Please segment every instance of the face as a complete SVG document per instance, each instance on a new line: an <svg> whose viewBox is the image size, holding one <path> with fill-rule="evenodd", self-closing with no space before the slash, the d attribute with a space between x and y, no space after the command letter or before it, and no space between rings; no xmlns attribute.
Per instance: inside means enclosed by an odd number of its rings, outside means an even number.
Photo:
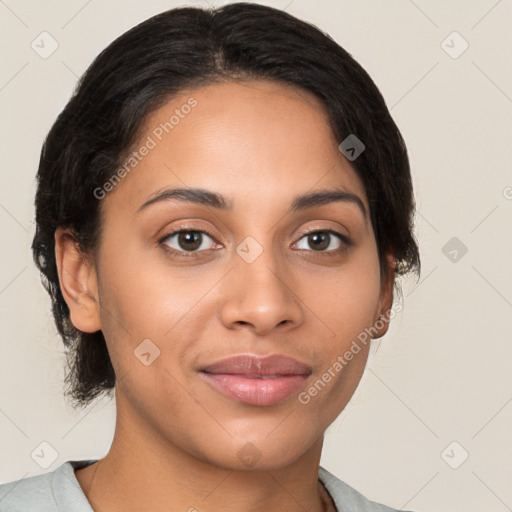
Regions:
<svg viewBox="0 0 512 512"><path fill-rule="evenodd" d="M138 156L105 195L101 202L102 238L85 284L94 300L80 308L71 304L73 324L83 330L103 330L117 378L116 391L118 415L162 446L173 446L218 467L247 468L247 458L258 461L259 468L278 468L291 463L311 449L346 405L361 378L370 345L361 343L350 359L343 357L364 330L372 326L391 305L391 284L381 283L377 250L365 189L331 133L325 108L312 94L266 81L212 84L181 93L149 117L143 135L134 148ZM249 360L209 373L202 371L225 358L240 356L280 355L295 359L302 367L278 360L260 365ZM297 197L325 191L342 193L317 202ZM172 189L200 189L216 196L173 195Z"/></svg>

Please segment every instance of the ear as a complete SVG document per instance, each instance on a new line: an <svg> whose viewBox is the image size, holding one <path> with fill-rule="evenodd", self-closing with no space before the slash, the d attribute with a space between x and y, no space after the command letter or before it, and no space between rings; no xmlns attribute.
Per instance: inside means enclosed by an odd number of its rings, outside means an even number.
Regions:
<svg viewBox="0 0 512 512"><path fill-rule="evenodd" d="M100 307L96 272L93 263L80 251L78 243L71 229L59 227L55 233L55 253L58 275L61 291L70 311L70 319L73 326L81 331L91 333L101 330Z"/></svg>
<svg viewBox="0 0 512 512"><path fill-rule="evenodd" d="M388 277L382 281L379 302L377 310L377 314L371 331L377 333L371 337L376 339L385 335L389 327L390 315L389 313L393 304L393 295L395 280L395 274L397 265L397 261L394 256L394 252L392 251L387 253L386 257L388 269Z"/></svg>

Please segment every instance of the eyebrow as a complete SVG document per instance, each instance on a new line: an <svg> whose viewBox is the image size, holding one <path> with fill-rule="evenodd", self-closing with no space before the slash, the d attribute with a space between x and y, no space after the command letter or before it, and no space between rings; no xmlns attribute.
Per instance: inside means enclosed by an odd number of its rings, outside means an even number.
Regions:
<svg viewBox="0 0 512 512"><path fill-rule="evenodd" d="M232 210L232 202L226 199L220 194L201 188L176 188L172 189L165 189L158 191L137 209L137 213L156 203L167 201L175 199L181 201L204 205L223 210ZM366 207L360 197L350 192L340 189L325 189L305 194L295 197L288 211L293 212L302 211L315 206L319 206L329 204L335 202L343 202L355 204L359 209L366 220L368 215Z"/></svg>

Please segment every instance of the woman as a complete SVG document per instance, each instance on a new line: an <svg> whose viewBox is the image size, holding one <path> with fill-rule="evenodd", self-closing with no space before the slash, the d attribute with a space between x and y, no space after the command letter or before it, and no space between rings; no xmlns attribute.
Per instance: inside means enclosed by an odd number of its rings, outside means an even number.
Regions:
<svg viewBox="0 0 512 512"><path fill-rule="evenodd" d="M100 460L68 461L53 471L0 486L0 510L132 511L188 510L389 511L394 509L372 502L319 465L324 433L348 403L363 374L371 339L384 335L391 319L396 276L419 270L419 252L412 231L413 195L406 147L373 80L349 54L318 29L274 8L239 2L213 10L178 8L155 16L119 37L94 60L44 142L38 174L34 257L50 295L57 327L69 351L69 395L82 407L103 393L116 393L116 428L110 452Z"/></svg>

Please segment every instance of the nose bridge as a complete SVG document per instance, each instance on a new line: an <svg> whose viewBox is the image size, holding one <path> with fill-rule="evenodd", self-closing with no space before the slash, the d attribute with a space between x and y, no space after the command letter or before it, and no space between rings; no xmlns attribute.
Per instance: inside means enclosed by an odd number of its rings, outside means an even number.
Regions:
<svg viewBox="0 0 512 512"><path fill-rule="evenodd" d="M302 311L299 303L293 291L293 283L290 283L291 273L286 271L287 267L285 262L273 248L271 237L260 238L261 242L249 236L238 245L233 256L235 263L233 270L229 274L229 282L225 283L224 303L222 307L222 318L227 327L237 323L250 324L259 332L266 332L278 325L286 323L296 326L302 319Z"/></svg>

